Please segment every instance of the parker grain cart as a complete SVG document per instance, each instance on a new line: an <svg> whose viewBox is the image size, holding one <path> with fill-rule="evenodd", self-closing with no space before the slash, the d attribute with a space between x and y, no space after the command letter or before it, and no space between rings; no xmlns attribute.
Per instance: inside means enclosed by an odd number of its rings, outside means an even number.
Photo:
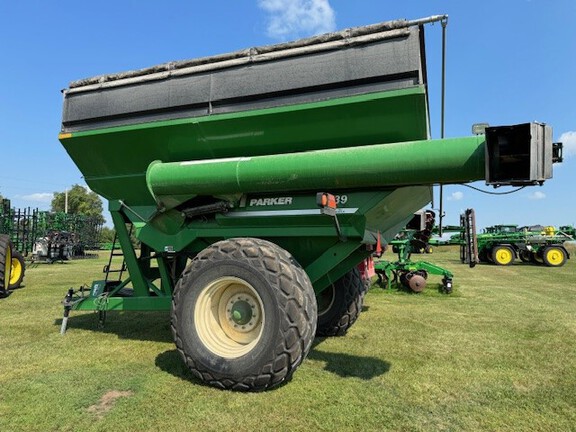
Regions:
<svg viewBox="0 0 576 432"><path fill-rule="evenodd" d="M431 184L468 182L486 178L489 184L539 184L551 176L553 151L551 127L536 123L492 128L484 135L447 139L430 139L423 24L447 18L433 17L416 21L401 20L363 27L278 45L254 48L219 56L169 63L146 69L75 81L65 91L60 141L83 174L91 189L109 200L109 207L128 275L120 278L111 264L104 278L93 282L88 292L70 290L64 301L65 315L61 331L65 331L70 310L112 311L171 310L171 326L176 346L190 370L201 381L222 388L244 390L270 389L289 379L308 353L315 335L341 335L356 321L365 291L356 266L372 253L378 233L389 242L418 210L431 202ZM131 235L141 242L139 250L134 250Z"/></svg>

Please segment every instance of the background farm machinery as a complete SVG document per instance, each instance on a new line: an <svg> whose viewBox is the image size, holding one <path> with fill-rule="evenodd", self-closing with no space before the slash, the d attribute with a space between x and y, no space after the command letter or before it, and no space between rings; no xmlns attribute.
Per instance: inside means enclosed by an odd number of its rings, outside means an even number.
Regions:
<svg viewBox="0 0 576 432"><path fill-rule="evenodd" d="M524 226L499 224L484 228L482 233L477 233L475 219L475 213L473 209L467 209L460 217L460 227L450 227L451 231L460 231L444 241L432 240L434 245L459 245L461 261L473 266L477 263L490 263L504 266L509 265L518 259L525 263L543 264L549 267L562 267L571 256L565 246L566 242L576 241L576 229L572 226L561 226L557 229L552 226Z"/></svg>
<svg viewBox="0 0 576 432"><path fill-rule="evenodd" d="M557 229L551 226L543 227L520 227L513 225L496 225L491 227L487 227L483 233L477 235L478 262L493 263L497 265L511 265L517 258L526 263L543 264L550 267L562 267L571 256L564 245L565 241L575 241L573 226L564 226Z"/></svg>
<svg viewBox="0 0 576 432"><path fill-rule="evenodd" d="M5 269L4 274L2 285L4 292L20 287L24 278L26 266L26 261L33 262L50 262L86 257L86 250L96 249L102 225L97 218L81 215L68 214L60 212L50 212L27 208L23 209L17 209L12 207L9 199L3 199L0 208L0 233L3 237L4 248L10 247L9 257L10 269Z"/></svg>
<svg viewBox="0 0 576 432"><path fill-rule="evenodd" d="M442 276L442 292L447 293L452 292L452 286L453 274L448 270L423 260L412 261L410 256L414 253L431 253L431 248L429 241L434 229L435 219L435 213L430 210L422 210L414 214L414 216L406 226L388 245L392 247L392 252L397 254L397 260L393 261L378 259L374 262L375 271L380 285L387 288L391 287L393 283L398 283L414 292L421 292L426 288L428 275L435 275Z"/></svg>
<svg viewBox="0 0 576 432"><path fill-rule="evenodd" d="M4 256L3 260L6 267L0 284L0 294L5 294L10 290L15 289L20 287L24 278L26 265L24 257L32 251L34 243L34 233L37 232L38 210L22 209L13 209L10 204L10 200L3 198L0 208L0 234L3 240L0 246L0 253L4 252ZM0 266L2 266L2 258L0 258Z"/></svg>

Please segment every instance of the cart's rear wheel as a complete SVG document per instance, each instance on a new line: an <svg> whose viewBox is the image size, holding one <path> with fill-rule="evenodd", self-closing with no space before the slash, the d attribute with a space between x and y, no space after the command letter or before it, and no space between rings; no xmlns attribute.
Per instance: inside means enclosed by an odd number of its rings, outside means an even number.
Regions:
<svg viewBox="0 0 576 432"><path fill-rule="evenodd" d="M11 259L11 270L9 282L9 289L11 290L16 289L20 287L24 278L25 272L25 263L24 258L19 251L14 250Z"/></svg>
<svg viewBox="0 0 576 432"><path fill-rule="evenodd" d="M314 336L316 323L316 303L312 286L307 275L289 253L272 243L262 240L250 238L239 238L218 242L203 251L190 263L177 284L173 297L171 325L177 348L187 365L194 375L207 384L226 389L258 391L272 388L289 379L310 350Z"/></svg>
<svg viewBox="0 0 576 432"><path fill-rule="evenodd" d="M316 333L317 336L340 336L344 335L357 319L362 309L363 301L364 285L358 269L354 268L347 273L341 278L322 291L317 297L318 307L318 323Z"/></svg>
<svg viewBox="0 0 576 432"><path fill-rule="evenodd" d="M544 250L542 254L542 258L545 265L552 267L559 267L564 265L567 259L566 251L562 247L556 246L547 246Z"/></svg>
<svg viewBox="0 0 576 432"><path fill-rule="evenodd" d="M7 235L0 235L0 295L8 293L11 275L12 261L12 247L10 239Z"/></svg>

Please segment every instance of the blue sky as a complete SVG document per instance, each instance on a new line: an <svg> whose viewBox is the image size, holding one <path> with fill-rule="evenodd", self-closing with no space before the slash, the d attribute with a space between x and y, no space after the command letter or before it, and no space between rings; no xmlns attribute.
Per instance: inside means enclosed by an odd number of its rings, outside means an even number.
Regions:
<svg viewBox="0 0 576 432"><path fill-rule="evenodd" d="M48 208L53 192L62 191L76 183L84 184L81 175L58 142L62 102L61 90L71 81L97 75L141 68L165 62L218 54L254 46L264 45L325 32L400 18L414 19L439 14L448 14L446 137L470 135L472 123L485 122L496 125L541 121L553 126L556 141L563 140L565 144L565 162L554 169L554 178L541 187L525 189L512 195L494 196L483 194L462 186L444 187L446 224L458 224L460 211L475 207L479 227L500 223L561 225L576 224L576 24L576 2L572 0L485 0L480 2L417 0L392 1L374 0L281 0L141 1L103 0L98 2L5 0L0 2L0 167L0 194L11 199L14 206ZM433 137L439 138L440 41L441 28L439 24L426 27ZM473 185L492 191L481 182Z"/></svg>

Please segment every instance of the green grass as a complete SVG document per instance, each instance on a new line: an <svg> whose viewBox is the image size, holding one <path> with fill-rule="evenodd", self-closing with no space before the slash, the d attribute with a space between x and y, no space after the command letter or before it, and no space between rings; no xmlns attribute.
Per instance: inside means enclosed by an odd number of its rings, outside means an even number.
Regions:
<svg viewBox="0 0 576 432"><path fill-rule="evenodd" d="M576 431L576 257L559 269L519 263L508 267L480 265L472 270L459 262L457 249L437 248L433 254L418 257L448 268L454 273L455 293L446 297L435 290L441 278L430 276L427 289L419 295L373 287L366 296L364 312L345 337L316 340L315 346L290 383L270 392L250 394L221 391L199 384L184 367L171 340L168 313L109 313L105 329L97 330L97 317L92 313L72 313L66 336L59 335L62 299L68 287L77 287L99 278L106 258L40 266L26 270L25 286L0 303L0 431L237 431L272 430L285 431L333 430L424 431Z"/></svg>

